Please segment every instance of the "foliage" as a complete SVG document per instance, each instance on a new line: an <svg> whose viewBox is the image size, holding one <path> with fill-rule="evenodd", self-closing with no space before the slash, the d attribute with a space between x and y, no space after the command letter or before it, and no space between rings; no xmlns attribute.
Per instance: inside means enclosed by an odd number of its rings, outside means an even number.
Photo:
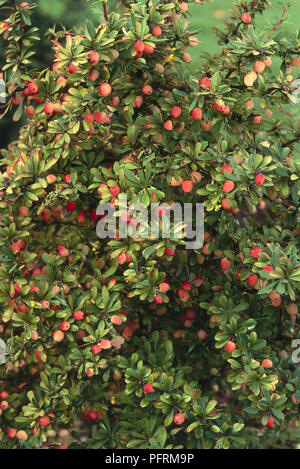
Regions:
<svg viewBox="0 0 300 469"><path fill-rule="evenodd" d="M32 448L60 446L64 429L71 429L66 441L69 448L247 448L278 447L278 428L284 435L284 447L295 447L299 438L299 371L292 359L293 342L299 335L299 197L300 193L299 126L292 94L292 67L299 66L299 31L283 38L280 21L267 33L255 27L256 17L269 6L266 0L237 2L225 31L219 32L220 55L202 58L200 70L191 70L186 48L196 42L187 20L187 4L176 0L171 2L126 0L113 5L95 4L93 12L99 23L89 22L79 34L57 32L52 42L54 65L42 71L30 64L38 42L38 32L30 20L33 6L23 2L17 8L2 0L4 18L0 32L8 44L4 72L9 98L4 112L13 109L15 122L26 112L29 116L17 141L1 152L3 170L0 174L0 272L1 336L6 345L6 363L0 366L1 427L0 444L3 448ZM99 239L96 232L98 203L107 201L118 208L120 196L126 194L129 202L138 201L149 207L152 202L202 202L205 207L204 247L186 251L186 240L176 238L173 230L168 239L130 238ZM275 58L281 62L280 72L274 71L271 61ZM127 221L130 228L135 218L133 213Z"/></svg>

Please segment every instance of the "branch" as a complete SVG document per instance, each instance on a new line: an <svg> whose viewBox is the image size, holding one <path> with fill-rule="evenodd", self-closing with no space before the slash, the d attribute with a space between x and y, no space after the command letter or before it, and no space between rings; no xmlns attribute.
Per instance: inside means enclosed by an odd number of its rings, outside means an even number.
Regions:
<svg viewBox="0 0 300 469"><path fill-rule="evenodd" d="M107 10L106 3L104 2L102 2L103 9L105 20L107 21L109 20Z"/></svg>
<svg viewBox="0 0 300 469"><path fill-rule="evenodd" d="M281 17L279 21L276 26L273 27L273 31L276 31L282 23L284 19L285 14L287 10L287 6L285 6Z"/></svg>

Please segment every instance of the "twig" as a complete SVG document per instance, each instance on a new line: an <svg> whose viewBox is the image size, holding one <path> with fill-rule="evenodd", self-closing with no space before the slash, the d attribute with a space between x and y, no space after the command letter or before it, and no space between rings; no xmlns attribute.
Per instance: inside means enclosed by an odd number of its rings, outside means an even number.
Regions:
<svg viewBox="0 0 300 469"><path fill-rule="evenodd" d="M108 17L107 9L106 4L105 2L102 2L103 10L105 19L107 22L109 18Z"/></svg>
<svg viewBox="0 0 300 469"><path fill-rule="evenodd" d="M285 14L287 10L287 6L285 6L281 17L279 21L276 25L276 26L273 27L273 31L276 31L282 23L284 19Z"/></svg>

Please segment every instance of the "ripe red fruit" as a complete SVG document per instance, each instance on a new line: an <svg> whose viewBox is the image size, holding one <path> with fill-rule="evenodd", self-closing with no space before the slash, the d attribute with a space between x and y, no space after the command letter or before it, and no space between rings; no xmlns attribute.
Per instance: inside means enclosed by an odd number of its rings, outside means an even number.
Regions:
<svg viewBox="0 0 300 469"><path fill-rule="evenodd" d="M87 123L91 123L93 122L95 118L93 114L89 113L87 113L86 115L85 113L84 119Z"/></svg>
<svg viewBox="0 0 300 469"><path fill-rule="evenodd" d="M145 47L145 45L143 41L136 41L133 47L136 52L143 52Z"/></svg>
<svg viewBox="0 0 300 469"><path fill-rule="evenodd" d="M273 269L272 266L268 265L264 267L263 270L264 271L270 272L274 270Z"/></svg>
<svg viewBox="0 0 300 469"><path fill-rule="evenodd" d="M146 383L143 388L144 393L147 394L155 392L153 387L152 383Z"/></svg>
<svg viewBox="0 0 300 469"><path fill-rule="evenodd" d="M44 112L48 115L49 115L53 114L54 108L54 107L53 103L49 102L45 104L43 108Z"/></svg>
<svg viewBox="0 0 300 469"><path fill-rule="evenodd" d="M174 106L171 111L171 116L175 118L177 118L181 115L182 111L180 107L178 106Z"/></svg>
<svg viewBox="0 0 300 469"><path fill-rule="evenodd" d="M24 441L28 439L28 437L27 433L23 430L19 430L16 434L16 438L21 441Z"/></svg>
<svg viewBox="0 0 300 469"><path fill-rule="evenodd" d="M28 91L28 92L30 95L34 95L38 93L39 89L38 90L38 85L36 83L32 82L30 82L27 87Z"/></svg>
<svg viewBox="0 0 300 469"><path fill-rule="evenodd" d="M60 327L61 331L64 331L65 332L69 330L70 328L70 323L67 321L63 321L62 323L61 321Z"/></svg>
<svg viewBox="0 0 300 469"><path fill-rule="evenodd" d="M198 107L194 108L191 112L191 117L195 120L201 120L202 118L202 110L199 108Z"/></svg>
<svg viewBox="0 0 300 469"><path fill-rule="evenodd" d="M116 315L115 315L111 317L111 320L112 324L117 325L121 325L122 323L123 322L121 317Z"/></svg>
<svg viewBox="0 0 300 469"><path fill-rule="evenodd" d="M158 304L162 304L163 302L162 297L160 295L156 295L154 298L154 301Z"/></svg>
<svg viewBox="0 0 300 469"><path fill-rule="evenodd" d="M248 12L244 12L241 16L242 23L243 21L246 25L247 24L251 23L252 19L250 14Z"/></svg>
<svg viewBox="0 0 300 469"><path fill-rule="evenodd" d="M119 186L115 185L113 187L112 185L109 189L110 194L114 197L116 197L120 194L120 190Z"/></svg>
<svg viewBox="0 0 300 469"><path fill-rule="evenodd" d="M191 181L183 181L181 185L182 189L185 193L188 193L192 192L193 188L193 182Z"/></svg>
<svg viewBox="0 0 300 469"><path fill-rule="evenodd" d="M69 254L69 250L66 248L60 245L58 246L57 247L58 251L58 255L61 257L67 257Z"/></svg>
<svg viewBox="0 0 300 469"><path fill-rule="evenodd" d="M261 120L262 120L262 116L260 115L256 115L251 122L251 123L256 125L260 124Z"/></svg>
<svg viewBox="0 0 300 469"><path fill-rule="evenodd" d="M173 420L176 425L181 425L185 420L185 416L183 414L179 413L177 414L175 414Z"/></svg>
<svg viewBox="0 0 300 469"><path fill-rule="evenodd" d="M87 375L88 377L92 377L94 374L94 373L93 369L89 368L87 370Z"/></svg>
<svg viewBox="0 0 300 469"><path fill-rule="evenodd" d="M96 355L100 353L101 351L102 350L100 345L98 344L97 344L93 346L91 350L94 355Z"/></svg>
<svg viewBox="0 0 300 469"><path fill-rule="evenodd" d="M200 86L204 87L205 88L211 89L211 82L209 78L208 77L204 77L204 78L200 80Z"/></svg>
<svg viewBox="0 0 300 469"><path fill-rule="evenodd" d="M76 201L71 201L67 203L66 206L66 210L69 211L74 211L76 209L77 203Z"/></svg>
<svg viewBox="0 0 300 469"><path fill-rule="evenodd" d="M171 248L169 248L165 247L165 253L169 256L173 256L175 253L175 249Z"/></svg>
<svg viewBox="0 0 300 469"><path fill-rule="evenodd" d="M251 286L255 286L258 281L258 276L256 275L250 275L247 280L249 285Z"/></svg>
<svg viewBox="0 0 300 469"><path fill-rule="evenodd" d="M256 259L258 259L261 253L262 253L262 249L258 248L252 248L250 251L251 258L252 257Z"/></svg>
<svg viewBox="0 0 300 469"><path fill-rule="evenodd" d="M90 410L87 415L90 420L96 421L97 419L97 412L94 410Z"/></svg>
<svg viewBox="0 0 300 469"><path fill-rule="evenodd" d="M29 116L33 116L35 113L35 108L32 106L27 106L26 108L26 112L28 115Z"/></svg>
<svg viewBox="0 0 300 469"><path fill-rule="evenodd" d="M99 87L99 94L104 97L105 97L111 94L112 90L111 85L108 83L102 83Z"/></svg>
<svg viewBox="0 0 300 469"><path fill-rule="evenodd" d="M164 124L164 126L165 130L169 131L173 130L173 124L171 120L167 120Z"/></svg>
<svg viewBox="0 0 300 469"><path fill-rule="evenodd" d="M47 427L50 423L50 420L48 416L44 416L40 418L39 421L39 425L43 427Z"/></svg>
<svg viewBox="0 0 300 469"><path fill-rule="evenodd" d="M73 74L77 72L78 68L78 67L73 64L69 64L71 65L68 65L67 69L70 74Z"/></svg>
<svg viewBox="0 0 300 469"><path fill-rule="evenodd" d="M151 86L149 85L145 85L142 89L143 94L147 95L148 96L152 94L153 92L153 90Z"/></svg>
<svg viewBox="0 0 300 469"><path fill-rule="evenodd" d="M96 70L92 70L94 69L90 70L89 75L88 77L89 81L96 81L99 77L99 72Z"/></svg>
<svg viewBox="0 0 300 469"><path fill-rule="evenodd" d="M226 210L230 210L231 208L231 206L228 200L229 199L223 198L225 199L222 199L221 203L222 207Z"/></svg>
<svg viewBox="0 0 300 469"><path fill-rule="evenodd" d="M15 428L9 428L7 432L8 439L9 438L15 438L17 432Z"/></svg>
<svg viewBox="0 0 300 469"><path fill-rule="evenodd" d="M259 186L263 185L265 181L266 178L265 178L264 174L260 173L256 175L255 180L256 184Z"/></svg>
<svg viewBox="0 0 300 469"><path fill-rule="evenodd" d="M222 258L220 262L222 270L228 270L231 264L231 262L226 258Z"/></svg>
<svg viewBox="0 0 300 469"><path fill-rule="evenodd" d="M133 107L138 108L140 108L143 102L143 97L141 96L136 96L133 101Z"/></svg>
<svg viewBox="0 0 300 469"><path fill-rule="evenodd" d="M186 291L190 291L192 288L192 284L188 281L184 281L183 283L182 281L181 287Z"/></svg>
<svg viewBox="0 0 300 469"><path fill-rule="evenodd" d="M127 260L126 255L125 253L121 253L118 257L118 261L119 265L123 265Z"/></svg>
<svg viewBox="0 0 300 469"><path fill-rule="evenodd" d="M223 185L223 191L224 193L228 193L232 191L233 190L235 186L233 182L231 181L225 181Z"/></svg>
<svg viewBox="0 0 300 469"><path fill-rule="evenodd" d="M75 311L73 314L73 319L77 321L78 320L83 320L85 315L84 314L82 311L78 310L79 311Z"/></svg>
<svg viewBox="0 0 300 469"><path fill-rule="evenodd" d="M225 173L226 173L226 172L231 174L233 173L233 169L232 169L231 165L224 165L222 168L222 172Z"/></svg>
<svg viewBox="0 0 300 469"><path fill-rule="evenodd" d="M53 338L54 342L60 342L64 339L64 335L65 336L63 331L59 330L55 330L53 333Z"/></svg>
<svg viewBox="0 0 300 469"><path fill-rule="evenodd" d="M152 35L154 35L156 37L160 37L162 34L162 30L160 26L155 26L152 31Z"/></svg>
<svg viewBox="0 0 300 469"><path fill-rule="evenodd" d="M145 44L144 47L144 51L142 51L146 54L152 54L154 51L154 47L148 44Z"/></svg>
<svg viewBox="0 0 300 469"><path fill-rule="evenodd" d="M262 367L265 368L272 368L273 366L273 365L272 361L268 359L264 359L262 362Z"/></svg>
<svg viewBox="0 0 300 469"><path fill-rule="evenodd" d="M275 422L274 418L269 416L268 419L267 424L266 422L266 427L271 427L273 426Z"/></svg>
<svg viewBox="0 0 300 469"><path fill-rule="evenodd" d="M230 341L226 343L225 348L227 352L231 354L236 348L236 344L234 342Z"/></svg>
<svg viewBox="0 0 300 469"><path fill-rule="evenodd" d="M18 211L20 215L20 216L25 217L27 217L29 213L29 211L28 207L24 206L20 206Z"/></svg>
<svg viewBox="0 0 300 469"><path fill-rule="evenodd" d="M220 102L215 101L214 104L214 108L219 112L223 112L225 108L226 105L225 104L223 101L219 103Z"/></svg>
<svg viewBox="0 0 300 469"><path fill-rule="evenodd" d="M99 53L95 51L91 51L89 55L89 59L92 64L95 65L99 62L100 57Z"/></svg>

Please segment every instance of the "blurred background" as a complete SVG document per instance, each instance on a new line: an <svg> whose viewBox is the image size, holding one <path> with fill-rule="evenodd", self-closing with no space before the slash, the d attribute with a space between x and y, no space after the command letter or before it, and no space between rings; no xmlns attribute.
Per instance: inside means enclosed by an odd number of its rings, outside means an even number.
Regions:
<svg viewBox="0 0 300 469"><path fill-rule="evenodd" d="M37 0L38 7L34 11L32 23L40 29L40 36L41 40L38 48L38 52L34 57L34 65L41 69L47 67L52 57L52 51L49 45L49 37L45 36L50 27L59 30L64 26L67 30L71 29L77 31L84 25L87 19L97 22L92 7L94 3L99 3L99 0L95 1L79 0ZM193 60L192 65L195 66L200 65L199 54L205 52L212 54L217 53L219 49L214 32L215 27L221 28L224 27L224 21L230 17L230 9L232 5L232 0L212 0L208 3L202 4L194 4L190 6L190 10L191 31L201 28L199 33L195 34L201 42L200 46L189 50ZM22 121L17 124L11 122L11 115L8 114L4 120L0 121L0 148L5 147L10 142L17 137L18 128ZM300 0L290 0L288 3L292 5L285 18L287 22L281 30L283 35L294 32L300 23ZM283 11L284 6L288 2L280 0L271 0L272 7L268 10L268 14L259 20L259 24L265 29L266 27L270 29L276 24ZM5 45L0 41L0 72L3 65L3 53Z"/></svg>

